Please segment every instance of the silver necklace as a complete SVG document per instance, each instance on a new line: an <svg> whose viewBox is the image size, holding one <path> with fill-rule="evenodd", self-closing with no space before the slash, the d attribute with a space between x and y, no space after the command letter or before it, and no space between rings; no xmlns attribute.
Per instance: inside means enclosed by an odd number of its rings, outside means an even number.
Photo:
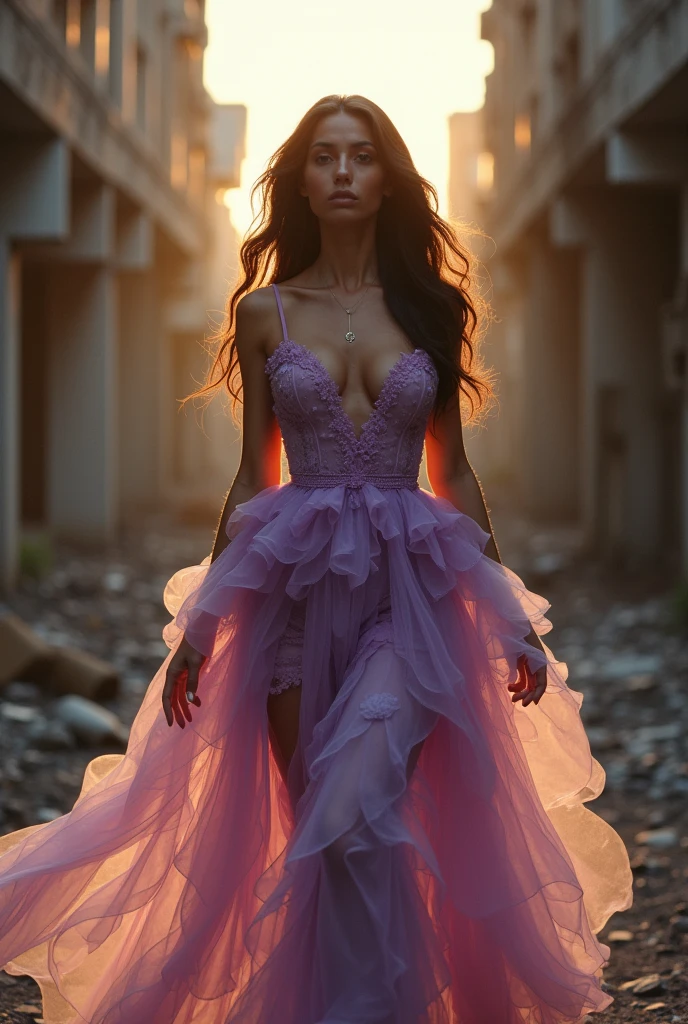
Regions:
<svg viewBox="0 0 688 1024"><path fill-rule="evenodd" d="M338 304L346 313L348 317L348 329L345 335L345 338L348 343L352 343L356 337L355 333L351 330L351 316L362 302L371 286L370 284L366 289L361 297L353 307L349 308L343 306L331 289L327 289Z"/></svg>

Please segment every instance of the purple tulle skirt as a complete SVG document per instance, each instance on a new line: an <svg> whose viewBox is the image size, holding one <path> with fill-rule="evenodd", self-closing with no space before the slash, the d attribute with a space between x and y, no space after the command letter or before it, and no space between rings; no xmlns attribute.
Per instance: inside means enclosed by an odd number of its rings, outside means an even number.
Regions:
<svg viewBox="0 0 688 1024"><path fill-rule="evenodd" d="M181 570L169 582L164 595L173 619L163 633L172 651L184 635L206 656L198 691L203 703L183 730L165 722L160 699L169 657L150 682L124 755L99 756L88 765L80 797L69 814L0 838L0 962L9 972L31 974L42 987L46 1024L560 1024L604 1008L612 999L599 986L609 949L594 937L611 913L630 905L631 877L625 848L612 828L583 805L603 788L604 772L592 757L579 715L582 697L566 687L566 666L547 651L548 689L538 706L513 705L508 688L522 652L536 669L546 657L524 641L532 626L540 635L549 629L546 600L528 591L516 575L482 553L489 535L447 501L424 490L332 487L308 489L287 484L268 488L235 509L227 528L232 542L215 562ZM303 613L300 735L286 778L278 770L265 708L278 646L297 601Z"/></svg>

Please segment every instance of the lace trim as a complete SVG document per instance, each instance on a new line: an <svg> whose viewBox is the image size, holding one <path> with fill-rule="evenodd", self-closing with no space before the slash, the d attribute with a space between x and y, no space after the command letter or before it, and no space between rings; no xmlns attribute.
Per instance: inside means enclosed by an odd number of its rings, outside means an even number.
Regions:
<svg viewBox="0 0 688 1024"><path fill-rule="evenodd" d="M272 695L276 695L281 693L292 687L302 685L302 681L300 677L292 680L285 680L280 682L276 685L271 685L268 692Z"/></svg>
<svg viewBox="0 0 688 1024"><path fill-rule="evenodd" d="M286 663L282 665L276 665L273 674L273 681L268 689L271 694L277 694L282 692L292 686L301 685L302 677L301 665L300 660L298 662Z"/></svg>
<svg viewBox="0 0 688 1024"><path fill-rule="evenodd" d="M271 355L267 359L265 365L265 370L266 374L270 375L280 366L286 362L290 362L295 363L305 369L312 369L312 364L310 358L312 355L309 350L288 339L282 341Z"/></svg>
<svg viewBox="0 0 688 1024"><path fill-rule="evenodd" d="M388 412L397 404L400 392L412 381L415 370L412 357L425 359L436 373L432 359L425 350L417 348L411 353L403 353L388 375L369 419L364 425L359 441L359 454L364 468L377 455L379 448L379 437L386 430Z"/></svg>
<svg viewBox="0 0 688 1024"><path fill-rule="evenodd" d="M437 384L438 375L432 359L425 349L415 348L412 353L404 352L389 372L371 412L357 438L352 422L343 409L341 397L334 381L317 356L309 349L289 339L284 339L266 361L265 372L270 376L285 362L294 363L309 373L316 386L319 396L327 407L335 430L335 446L344 466L350 468L350 479L363 479L365 468L377 453L380 434L386 429L386 418L389 411L397 402L399 393L412 379L414 360L421 359L432 377L431 391Z"/></svg>

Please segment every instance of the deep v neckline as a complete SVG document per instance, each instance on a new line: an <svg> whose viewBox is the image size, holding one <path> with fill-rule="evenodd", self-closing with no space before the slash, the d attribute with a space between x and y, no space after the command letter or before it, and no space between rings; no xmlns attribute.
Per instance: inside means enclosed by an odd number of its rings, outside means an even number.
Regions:
<svg viewBox="0 0 688 1024"><path fill-rule="evenodd" d="M306 346L288 337L284 337L273 352L268 358L267 363L271 364L272 360L283 347L291 345L305 353L326 384L330 393L331 400L335 406L343 423L346 427L355 446L359 446L364 439L371 425L376 420L380 413L383 400L392 381L406 360L426 351L417 347L411 352L401 352L400 357L393 365L385 377L379 393L372 406L371 413L362 425L360 432L357 436L352 418L346 413L343 404L343 399L333 378L318 355Z"/></svg>

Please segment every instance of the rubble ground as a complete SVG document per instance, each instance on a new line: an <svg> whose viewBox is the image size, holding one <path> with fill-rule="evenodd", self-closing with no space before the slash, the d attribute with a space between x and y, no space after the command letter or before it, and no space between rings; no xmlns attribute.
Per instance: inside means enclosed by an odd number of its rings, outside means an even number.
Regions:
<svg viewBox="0 0 688 1024"><path fill-rule="evenodd" d="M612 824L628 845L634 876L634 906L627 912L614 915L600 935L612 950L603 981L616 1000L604 1013L591 1016L589 1021L688 1023L688 633L675 616L672 589L665 583L616 577L590 562L547 554L519 562L504 555L504 561L522 576L529 587L549 599L553 632L544 637L558 659L568 664L570 686L584 694L582 713L594 753L608 773L603 796L588 806ZM61 546L49 573L39 580L25 579L6 604L53 646L74 645L114 665L121 677L118 693L94 709L110 712L86 728L78 715L91 709L89 702L65 707L48 689L21 679L10 682L0 693L0 743L5 754L0 771L0 835L66 813L74 805L88 761L102 753L120 752L149 682L168 650L160 634L169 617L162 603L163 586L177 569L200 562L212 544L213 526L181 526L159 519L126 534L116 547L95 555ZM40 1021L40 992L32 979L0 974L0 1022Z"/></svg>

